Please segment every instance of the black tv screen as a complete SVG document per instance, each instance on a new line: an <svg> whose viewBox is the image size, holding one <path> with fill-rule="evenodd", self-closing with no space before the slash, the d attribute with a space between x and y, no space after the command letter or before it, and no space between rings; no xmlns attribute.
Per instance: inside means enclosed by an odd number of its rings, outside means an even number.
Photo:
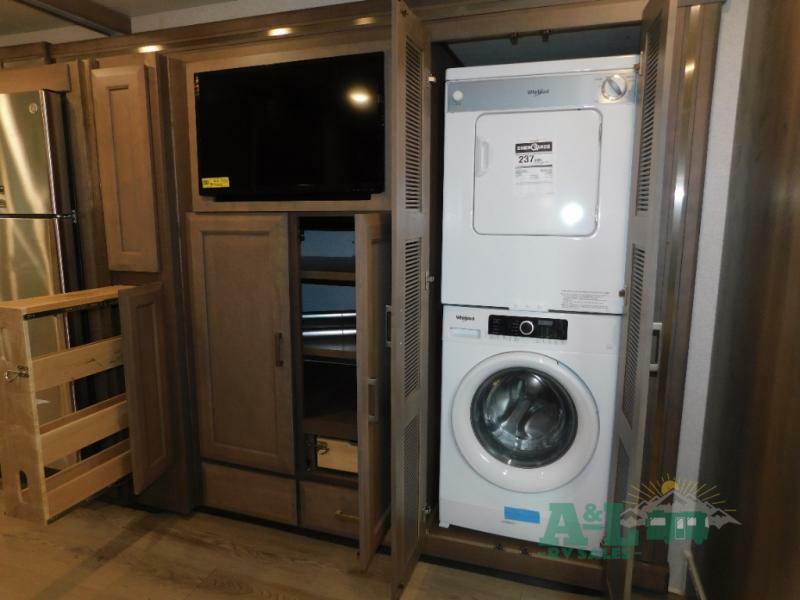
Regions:
<svg viewBox="0 0 800 600"><path fill-rule="evenodd" d="M367 199L371 194L384 192L385 156L384 109L384 58L382 53L370 53L201 73L196 75L195 83L197 144L200 194L220 200L330 199Z"/></svg>

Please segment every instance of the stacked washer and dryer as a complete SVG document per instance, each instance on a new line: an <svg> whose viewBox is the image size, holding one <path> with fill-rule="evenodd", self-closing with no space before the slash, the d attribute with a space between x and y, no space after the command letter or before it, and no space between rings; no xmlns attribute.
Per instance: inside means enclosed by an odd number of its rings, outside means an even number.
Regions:
<svg viewBox="0 0 800 600"><path fill-rule="evenodd" d="M622 318L627 228L635 122L636 55L615 57L451 69L447 71L443 233L442 298L444 309L439 523L537 542L545 535L552 503L572 503L580 519L588 503L601 510L608 497L616 383ZM601 519L584 530L589 549L598 549L602 538Z"/></svg>

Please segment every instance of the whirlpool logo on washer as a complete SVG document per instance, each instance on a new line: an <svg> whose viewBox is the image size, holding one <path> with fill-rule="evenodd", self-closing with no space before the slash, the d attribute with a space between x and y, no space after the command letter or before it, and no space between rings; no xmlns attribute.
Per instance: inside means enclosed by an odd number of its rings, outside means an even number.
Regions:
<svg viewBox="0 0 800 600"><path fill-rule="evenodd" d="M470 315L456 315L456 319L460 321L466 322L475 321L476 319L474 316Z"/></svg>

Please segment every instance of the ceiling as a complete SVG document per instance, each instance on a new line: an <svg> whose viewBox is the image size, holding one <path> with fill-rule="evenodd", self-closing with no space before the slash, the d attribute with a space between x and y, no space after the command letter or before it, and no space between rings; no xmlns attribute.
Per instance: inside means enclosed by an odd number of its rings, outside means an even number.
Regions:
<svg viewBox="0 0 800 600"><path fill-rule="evenodd" d="M0 0L0 35L16 34L65 27L73 24L12 0ZM217 3L221 0L93 0L97 3L132 17L162 12L166 10L176 10Z"/></svg>

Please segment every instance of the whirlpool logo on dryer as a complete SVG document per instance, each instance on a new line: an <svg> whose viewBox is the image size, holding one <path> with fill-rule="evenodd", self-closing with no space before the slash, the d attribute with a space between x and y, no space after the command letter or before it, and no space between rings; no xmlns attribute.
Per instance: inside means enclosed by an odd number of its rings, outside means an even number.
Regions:
<svg viewBox="0 0 800 600"><path fill-rule="evenodd" d="M476 320L474 316L470 315L456 315L456 319L460 321L466 321L464 322L474 321Z"/></svg>

